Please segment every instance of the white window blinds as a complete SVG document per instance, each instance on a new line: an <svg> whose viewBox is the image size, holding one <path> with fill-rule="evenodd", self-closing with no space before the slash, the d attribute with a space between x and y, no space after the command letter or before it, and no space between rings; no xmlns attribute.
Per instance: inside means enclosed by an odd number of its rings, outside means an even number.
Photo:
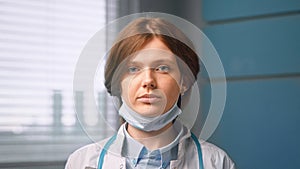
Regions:
<svg viewBox="0 0 300 169"><path fill-rule="evenodd" d="M89 0L0 0L0 163L60 161L65 161L68 155L77 148L91 141L84 133L76 117L73 104L75 100L80 109L79 114L84 112L84 94L80 91L75 92L76 100L73 99L72 82L76 61L88 39L106 23L108 19L115 18L117 9L115 1ZM104 124L94 123L96 124L84 126L95 131L95 135L100 139L107 136L109 131ZM109 110L110 103L105 91L98 91L98 97L99 105L102 109ZM107 112L107 120L116 125L118 121L114 113Z"/></svg>

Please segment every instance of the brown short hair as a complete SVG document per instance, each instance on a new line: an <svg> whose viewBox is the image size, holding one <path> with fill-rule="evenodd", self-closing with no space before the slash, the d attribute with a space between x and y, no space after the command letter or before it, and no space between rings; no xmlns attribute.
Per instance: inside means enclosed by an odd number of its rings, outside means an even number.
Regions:
<svg viewBox="0 0 300 169"><path fill-rule="evenodd" d="M120 79L121 75L118 75L118 77L114 84L112 84L113 79L118 67L127 57L140 50L148 43L155 38L159 39L185 64L178 64L181 71L188 69L191 71L183 71L186 72L191 72L189 73L183 73L183 77L185 78L186 86L189 88L195 81L200 68L197 54L194 51L194 47L192 43L186 36L182 31L172 24L160 18L140 18L133 21L128 25L121 31L109 53L106 63L105 70L105 86L110 94L114 96L120 96Z"/></svg>

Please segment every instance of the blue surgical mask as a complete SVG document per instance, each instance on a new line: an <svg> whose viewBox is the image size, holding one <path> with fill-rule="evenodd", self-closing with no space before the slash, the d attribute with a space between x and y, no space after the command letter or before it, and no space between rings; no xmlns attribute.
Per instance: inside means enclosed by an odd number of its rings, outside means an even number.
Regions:
<svg viewBox="0 0 300 169"><path fill-rule="evenodd" d="M123 101L123 103L119 110L119 115L123 117L129 124L138 129L145 131L156 131L163 128L165 126L171 122L182 112L180 108L176 104L167 112L161 115L154 117L149 117L143 116L132 109Z"/></svg>

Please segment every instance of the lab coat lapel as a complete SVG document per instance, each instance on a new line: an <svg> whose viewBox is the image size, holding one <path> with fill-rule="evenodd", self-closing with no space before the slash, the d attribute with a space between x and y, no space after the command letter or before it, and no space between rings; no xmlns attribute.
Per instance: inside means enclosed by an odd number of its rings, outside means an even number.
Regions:
<svg viewBox="0 0 300 169"><path fill-rule="evenodd" d="M123 142L124 142L125 137L122 131L122 127L120 127L119 131L118 131L116 139L111 145L107 151L107 153L104 157L103 169L125 169L126 167L126 158L122 157L121 153L122 153Z"/></svg>
<svg viewBox="0 0 300 169"><path fill-rule="evenodd" d="M105 157L103 165L103 169L126 169L126 159L123 157L121 157L117 155L110 153L108 153Z"/></svg>
<svg viewBox="0 0 300 169"><path fill-rule="evenodd" d="M198 169L199 167L197 147L195 145L191 137L184 139L180 142L178 146L178 159L170 162L170 169L189 169L193 168L194 169ZM189 131L186 136L190 136L190 135Z"/></svg>

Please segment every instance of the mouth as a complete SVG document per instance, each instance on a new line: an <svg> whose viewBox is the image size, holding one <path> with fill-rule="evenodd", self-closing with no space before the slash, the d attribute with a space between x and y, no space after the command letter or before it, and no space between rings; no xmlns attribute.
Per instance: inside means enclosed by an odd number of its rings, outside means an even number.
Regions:
<svg viewBox="0 0 300 169"><path fill-rule="evenodd" d="M161 97L157 95L153 94L145 94L143 95L138 97L137 100L137 101L147 104L152 104L157 102L161 100Z"/></svg>

